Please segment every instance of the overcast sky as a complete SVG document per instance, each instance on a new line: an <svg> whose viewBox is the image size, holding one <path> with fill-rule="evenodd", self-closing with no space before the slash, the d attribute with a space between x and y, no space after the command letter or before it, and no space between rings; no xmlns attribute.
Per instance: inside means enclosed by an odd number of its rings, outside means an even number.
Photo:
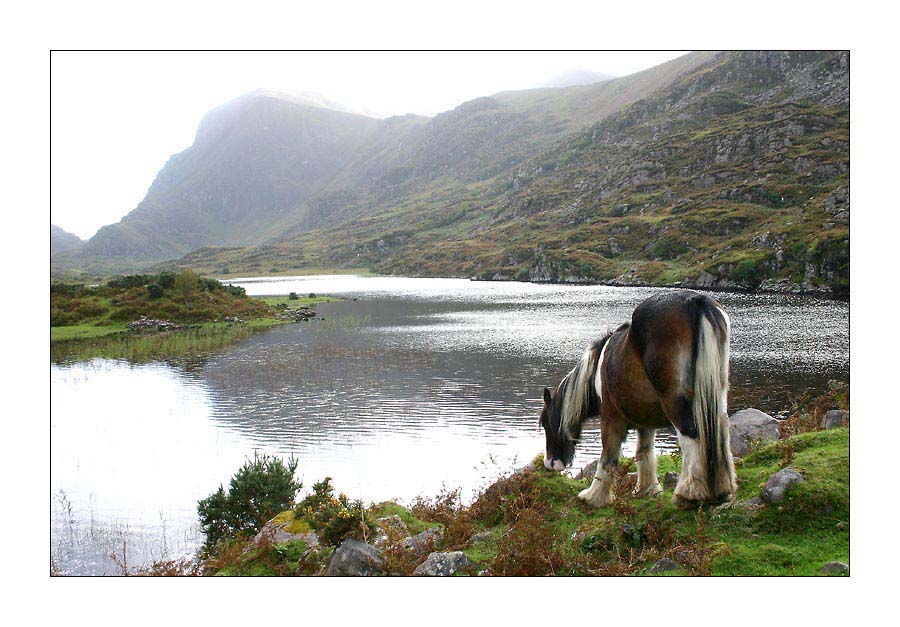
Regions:
<svg viewBox="0 0 900 627"><path fill-rule="evenodd" d="M453 108L467 100L505 90L535 87L564 72L582 68L620 77L680 56L681 52L455 53L170 53L58 52L51 55L51 222L86 239L102 226L119 220L139 203L168 157L190 146L199 121L206 112L225 101L257 88L315 92L355 109L383 116L413 112L429 116Z"/></svg>

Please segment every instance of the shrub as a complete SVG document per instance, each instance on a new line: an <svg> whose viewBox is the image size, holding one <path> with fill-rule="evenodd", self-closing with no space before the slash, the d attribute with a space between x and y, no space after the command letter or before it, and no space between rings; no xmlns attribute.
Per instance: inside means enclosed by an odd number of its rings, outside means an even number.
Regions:
<svg viewBox="0 0 900 627"><path fill-rule="evenodd" d="M171 272L161 272L157 277L157 283L165 289L169 289L174 288L175 274Z"/></svg>
<svg viewBox="0 0 900 627"><path fill-rule="evenodd" d="M289 300L297 300L300 298L299 297L296 292L291 292L289 295Z"/></svg>
<svg viewBox="0 0 900 627"><path fill-rule="evenodd" d="M164 291L162 286L158 283L152 283L147 286L149 298L154 299L160 298L164 295Z"/></svg>
<svg viewBox="0 0 900 627"><path fill-rule="evenodd" d="M324 543L331 546L339 546L346 538L355 538L365 540L375 533L375 526L370 521L361 501L350 501L344 493L334 498L330 477L313 484L313 493L303 499L295 508L295 516L305 519L313 528Z"/></svg>
<svg viewBox="0 0 900 627"><path fill-rule="evenodd" d="M315 299L316 297L316 293L309 293L309 298L311 299Z"/></svg>
<svg viewBox="0 0 900 627"><path fill-rule="evenodd" d="M221 540L235 537L239 534L256 534L264 523L279 513L290 508L293 504L295 496L303 485L293 477L299 462L292 458L286 464L278 458L265 455L260 456L255 454L253 460L247 460L231 479L228 492L221 486L210 496L198 502L198 512L202 531L206 537L204 548L209 554Z"/></svg>

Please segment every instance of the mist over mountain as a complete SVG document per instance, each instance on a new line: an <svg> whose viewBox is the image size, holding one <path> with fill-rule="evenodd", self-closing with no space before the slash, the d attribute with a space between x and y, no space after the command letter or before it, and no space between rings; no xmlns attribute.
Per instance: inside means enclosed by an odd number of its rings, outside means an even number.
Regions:
<svg viewBox="0 0 900 627"><path fill-rule="evenodd" d="M60 253L50 263L55 274L122 272L182 257L155 267L194 267L211 273L283 271L301 267L365 267L389 273L586 282L651 283L844 290L849 281L849 57L848 53L705 52L689 54L633 75L588 84L505 92L474 99L432 118L411 115L377 119L348 111L327 100L258 90L227 103L205 115L192 146L169 160L138 207L116 224L104 227L79 250Z"/></svg>
<svg viewBox="0 0 900 627"><path fill-rule="evenodd" d="M616 78L612 75L581 68L582 69L574 69L561 73L549 79L541 86L547 88L554 88L593 84Z"/></svg>

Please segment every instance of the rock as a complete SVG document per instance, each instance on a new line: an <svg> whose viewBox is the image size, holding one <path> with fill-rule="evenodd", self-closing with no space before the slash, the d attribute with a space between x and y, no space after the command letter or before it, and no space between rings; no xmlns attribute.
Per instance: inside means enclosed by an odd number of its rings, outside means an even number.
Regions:
<svg viewBox="0 0 900 627"><path fill-rule="evenodd" d="M281 521L276 517L266 523L260 531L254 538L254 544L259 544L264 541L274 544L279 544L299 540L304 541L309 549L320 547L320 543L317 534L311 531L295 533L287 530L292 522L292 519Z"/></svg>
<svg viewBox="0 0 900 627"><path fill-rule="evenodd" d="M493 539L493 535L491 531L487 530L473 534L469 540L469 544L472 545L483 542L489 541Z"/></svg>
<svg viewBox="0 0 900 627"><path fill-rule="evenodd" d="M663 479L663 485L664 489L668 490L672 490L676 487L680 477L680 474L675 472L666 472Z"/></svg>
<svg viewBox="0 0 900 627"><path fill-rule="evenodd" d="M823 568L821 572L828 575L841 574L849 572L849 565L842 562L835 561L827 563Z"/></svg>
<svg viewBox="0 0 900 627"><path fill-rule="evenodd" d="M176 324L167 320L146 318L148 317L142 315L139 320L133 321L128 323L128 330L134 332L150 332L173 331L181 328Z"/></svg>
<svg viewBox="0 0 900 627"><path fill-rule="evenodd" d="M823 429L830 429L843 426L848 426L850 418L849 411L843 410L829 410L822 419L819 426Z"/></svg>
<svg viewBox="0 0 900 627"><path fill-rule="evenodd" d="M676 570L680 569L682 567L677 562L668 558L662 558L653 564L653 565L648 572L654 574Z"/></svg>
<svg viewBox="0 0 900 627"><path fill-rule="evenodd" d="M784 468L770 477L761 493L761 497L763 501L770 504L777 503L783 500L786 492L789 488L804 481L803 475L791 468Z"/></svg>
<svg viewBox="0 0 900 627"><path fill-rule="evenodd" d="M380 550L376 547L355 539L346 539L334 553L325 573L326 576L370 576L385 573L385 563Z"/></svg>
<svg viewBox="0 0 900 627"><path fill-rule="evenodd" d="M473 563L468 558L462 551L455 551L451 552L432 552L423 563L416 567L412 574L419 576L451 576L456 573L472 567Z"/></svg>
<svg viewBox="0 0 900 627"><path fill-rule="evenodd" d="M747 454L754 443L777 440L780 435L778 420L767 414L754 408L749 408L737 412L729 417L730 439L730 446L732 454L737 457Z"/></svg>
<svg viewBox="0 0 900 627"><path fill-rule="evenodd" d="M592 478L595 476L599 463L599 458L585 466L575 475L575 479L579 480L587 478Z"/></svg>
<svg viewBox="0 0 900 627"><path fill-rule="evenodd" d="M401 548L417 554L423 554L428 551L432 551L434 547L441 538L443 534L443 530L439 527L435 527L426 530L414 536L405 539L400 543Z"/></svg>
<svg viewBox="0 0 900 627"><path fill-rule="evenodd" d="M379 531L374 542L375 546L381 547L391 541L395 541L401 538L407 538L411 535L402 519L397 514L376 519L375 524Z"/></svg>

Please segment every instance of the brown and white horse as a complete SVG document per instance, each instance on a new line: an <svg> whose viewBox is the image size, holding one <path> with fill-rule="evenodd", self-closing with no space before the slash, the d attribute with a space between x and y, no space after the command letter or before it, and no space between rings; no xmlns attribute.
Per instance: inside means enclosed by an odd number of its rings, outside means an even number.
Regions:
<svg viewBox="0 0 900 627"><path fill-rule="evenodd" d="M730 446L727 413L730 343L730 318L717 300L695 292L684 290L661 293L640 303L627 323L592 344L572 371L561 381L554 393L544 387L544 405L540 418L546 437L545 467L559 471L571 464L585 419L600 415L602 453L592 485L577 496L594 507L608 506L612 500L613 471L619 463L621 445L629 428L637 429L638 439L636 458L638 477L636 493L650 497L662 492L657 475L654 441L656 429L674 426L682 451L682 471L673 496L676 504L684 508L698 502L721 502L729 499L737 485Z"/></svg>

